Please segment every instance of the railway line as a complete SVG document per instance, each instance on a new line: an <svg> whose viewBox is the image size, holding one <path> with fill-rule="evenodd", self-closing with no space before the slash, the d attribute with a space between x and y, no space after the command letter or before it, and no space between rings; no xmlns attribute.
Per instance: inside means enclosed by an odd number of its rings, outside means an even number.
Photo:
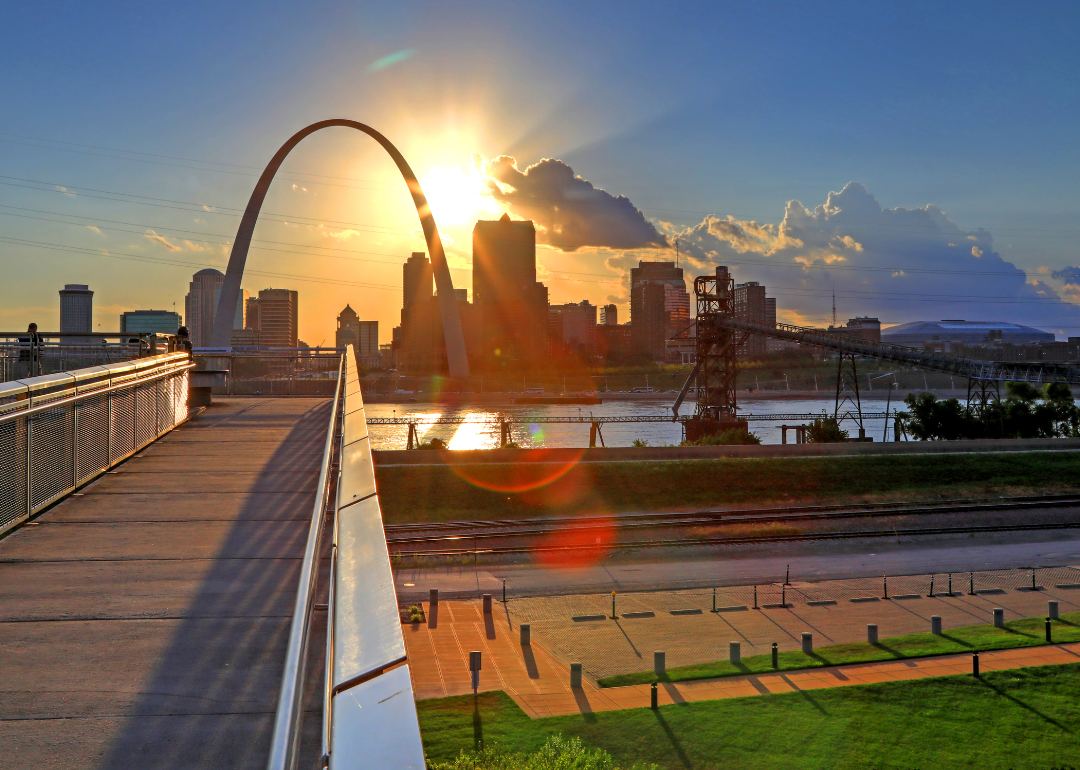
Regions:
<svg viewBox="0 0 1080 770"><path fill-rule="evenodd" d="M868 519L883 516L911 516L972 513L983 511L1020 511L1051 508L1080 507L1080 495L1050 495L972 500L948 500L931 504L887 503L860 505L806 506L719 511L713 510L672 513L642 513L603 517L558 517L517 520L468 521L386 525L386 535L391 552L400 556L484 554L517 554L541 551L583 550L596 548L589 538L599 534L610 537L611 533L689 529L693 527L739 524L771 524ZM998 532L1080 527L1080 520L1040 523L982 524L954 527L892 528L782 534L693 536L623 539L611 543L612 548L625 549L839 539ZM552 535L572 536L575 542L549 542Z"/></svg>

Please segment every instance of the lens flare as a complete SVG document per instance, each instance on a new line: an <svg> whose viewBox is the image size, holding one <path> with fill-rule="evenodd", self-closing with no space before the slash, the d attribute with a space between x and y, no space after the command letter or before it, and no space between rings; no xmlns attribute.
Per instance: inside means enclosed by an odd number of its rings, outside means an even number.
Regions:
<svg viewBox="0 0 1080 770"><path fill-rule="evenodd" d="M450 469L460 478L473 485L486 490L510 494L518 494L540 489L560 479L577 465L585 450L581 449L548 448L529 450L532 462L496 463L484 465L449 463Z"/></svg>
<svg viewBox="0 0 1080 770"><path fill-rule="evenodd" d="M545 566L557 568L573 568L590 566L599 562L609 553L615 542L616 530L612 520L606 518L592 519L586 529L580 526L570 526L547 535L540 543L536 553L536 560Z"/></svg>

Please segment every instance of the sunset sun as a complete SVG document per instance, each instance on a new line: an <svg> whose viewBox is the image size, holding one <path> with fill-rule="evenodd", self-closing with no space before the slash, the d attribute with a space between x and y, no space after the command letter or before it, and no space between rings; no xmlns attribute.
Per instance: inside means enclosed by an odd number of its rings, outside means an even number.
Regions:
<svg viewBox="0 0 1080 770"><path fill-rule="evenodd" d="M461 167L433 167L419 181L428 200L437 224L444 225L467 225L482 217L499 213L499 208L486 193L483 179L477 171Z"/></svg>

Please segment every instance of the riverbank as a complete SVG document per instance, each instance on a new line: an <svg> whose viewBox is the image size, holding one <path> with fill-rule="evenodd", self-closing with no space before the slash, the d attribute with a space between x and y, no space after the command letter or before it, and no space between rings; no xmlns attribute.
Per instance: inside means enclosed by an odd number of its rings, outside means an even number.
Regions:
<svg viewBox="0 0 1080 770"><path fill-rule="evenodd" d="M419 403L429 404L462 405L513 406L518 399L527 398L525 393L478 393L416 392L405 394L381 394L364 391L363 397L366 404L388 404L407 405ZM668 411L676 398L679 391L656 391L649 393L600 391L587 394L553 392L545 395L552 397L596 396L602 402L631 402L656 403L659 411ZM762 400L807 399L833 399L836 392L827 390L743 390L738 393L738 399ZM954 398L965 400L968 391L959 389L930 389L939 399ZM902 410L904 398L910 393L923 392L923 389L902 390L893 389L891 400ZM880 387L872 390L865 389L860 393L864 399L885 399L888 392ZM696 399L691 391L684 400L684 404L693 404Z"/></svg>

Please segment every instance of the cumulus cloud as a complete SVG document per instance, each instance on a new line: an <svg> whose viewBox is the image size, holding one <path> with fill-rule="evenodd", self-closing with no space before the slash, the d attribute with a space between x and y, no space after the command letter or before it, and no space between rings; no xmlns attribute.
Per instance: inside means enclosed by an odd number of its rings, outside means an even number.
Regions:
<svg viewBox="0 0 1080 770"><path fill-rule="evenodd" d="M718 263L731 266L737 281L761 281L778 299L778 316L826 321L831 311L831 292L835 289L841 322L856 315L876 316L887 322L950 318L1009 321L1049 329L1063 336L1080 330L1080 308L1063 299L1046 281L1035 280L995 251L992 234L984 229L964 231L934 204L912 209L883 207L865 187L852 181L839 192L830 192L825 203L810 210L798 201L789 201L779 224L766 224L710 215L696 225L677 231L669 226L666 230L678 239L680 251L692 266L690 273L711 271ZM1065 297L1080 293L1080 267L1053 272L1052 277L1075 290Z"/></svg>
<svg viewBox="0 0 1080 770"><path fill-rule="evenodd" d="M531 219L537 225L537 240L568 252L587 247L609 248L622 250L644 248L667 248L668 242L652 223L623 195L614 196L577 175L569 165L558 159L544 159L521 172L514 157L500 156L489 162L477 156L473 159L485 179L489 195L509 212L524 219Z"/></svg>
<svg viewBox="0 0 1080 770"><path fill-rule="evenodd" d="M55 190L65 195L72 197L77 197L75 193L69 190L67 187L59 185L54 185Z"/></svg>

